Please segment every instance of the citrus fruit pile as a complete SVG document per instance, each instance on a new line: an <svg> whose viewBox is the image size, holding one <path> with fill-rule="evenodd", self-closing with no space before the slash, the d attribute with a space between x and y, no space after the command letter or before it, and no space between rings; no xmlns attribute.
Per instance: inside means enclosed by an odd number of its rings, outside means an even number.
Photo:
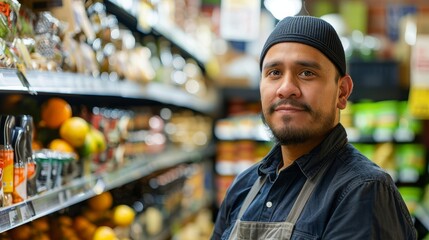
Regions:
<svg viewBox="0 0 429 240"><path fill-rule="evenodd" d="M73 218L64 215L63 218L67 218L73 223L62 227L60 235L63 239L68 239L72 236L78 239L99 240L106 240L129 239L128 236L123 236L123 229L129 229L134 221L136 213L134 209L124 204L113 206L113 198L110 192L104 192L87 200L87 208L79 215ZM67 237L63 235L67 233ZM129 231L125 231L129 234Z"/></svg>
<svg viewBox="0 0 429 240"><path fill-rule="evenodd" d="M36 131L40 139L35 138L35 145L44 145L40 142L46 142L46 147L52 150L78 154L81 158L100 153L106 149L106 142L104 134L99 130L95 128L84 119L78 116L73 116L72 106L64 99L57 97L52 97L43 102L40 111L41 120L39 124L39 129Z"/></svg>

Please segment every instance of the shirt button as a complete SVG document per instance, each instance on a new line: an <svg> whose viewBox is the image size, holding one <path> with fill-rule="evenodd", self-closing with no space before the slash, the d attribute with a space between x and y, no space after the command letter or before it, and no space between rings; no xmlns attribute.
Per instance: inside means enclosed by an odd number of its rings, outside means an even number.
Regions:
<svg viewBox="0 0 429 240"><path fill-rule="evenodd" d="M272 206L272 202L270 201L266 203L266 207L271 208Z"/></svg>

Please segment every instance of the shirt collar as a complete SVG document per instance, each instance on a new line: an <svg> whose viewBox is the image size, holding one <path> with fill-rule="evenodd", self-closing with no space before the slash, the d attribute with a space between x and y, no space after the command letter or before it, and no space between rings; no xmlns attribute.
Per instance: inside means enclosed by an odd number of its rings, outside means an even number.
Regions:
<svg viewBox="0 0 429 240"><path fill-rule="evenodd" d="M337 124L323 141L317 146L308 153L298 158L294 163L300 168L304 175L308 178L312 178L319 170L331 154L339 150L347 141L347 136L346 132L344 128L341 124ZM282 160L281 146L277 143L262 161L258 169L258 175L268 175L271 181L275 179L277 172L278 167Z"/></svg>

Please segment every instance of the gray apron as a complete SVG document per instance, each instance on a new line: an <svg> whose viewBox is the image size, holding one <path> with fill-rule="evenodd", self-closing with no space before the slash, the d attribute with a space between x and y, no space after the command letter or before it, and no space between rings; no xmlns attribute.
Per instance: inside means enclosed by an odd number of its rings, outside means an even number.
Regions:
<svg viewBox="0 0 429 240"><path fill-rule="evenodd" d="M317 174L311 179L307 179L296 200L289 214L284 222L263 222L241 221L242 216L256 196L265 182L267 175L263 178L259 177L255 182L245 199L238 215L237 220L229 237L229 240L290 240L293 232L294 226L312 192L323 175L329 164L325 163Z"/></svg>

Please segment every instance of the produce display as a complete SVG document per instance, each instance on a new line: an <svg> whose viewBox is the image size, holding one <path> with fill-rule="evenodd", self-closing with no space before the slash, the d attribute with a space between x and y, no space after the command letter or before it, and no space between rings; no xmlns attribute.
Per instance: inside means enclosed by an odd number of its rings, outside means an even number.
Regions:
<svg viewBox="0 0 429 240"><path fill-rule="evenodd" d="M37 219L32 222L13 229L2 235L1 239L28 240L56 239L79 240L101 240L130 239L130 228L135 219L136 213L134 209L125 204L113 205L113 198L110 192L105 192L97 196L88 200L82 209L82 214L72 216L69 214L58 214Z"/></svg>
<svg viewBox="0 0 429 240"><path fill-rule="evenodd" d="M211 233L213 225L210 210L203 208L199 210L206 202L208 197L204 189L204 181L205 173L202 164L194 163L192 164L182 164L178 166L156 172L147 177L110 191L103 192L83 202L62 211L40 218L1 234L0 239L9 240L54 240L58 239L71 240L126 240L151 239L164 236L173 236L179 240L199 240L202 236L205 240ZM182 224L184 220L186 224Z"/></svg>

